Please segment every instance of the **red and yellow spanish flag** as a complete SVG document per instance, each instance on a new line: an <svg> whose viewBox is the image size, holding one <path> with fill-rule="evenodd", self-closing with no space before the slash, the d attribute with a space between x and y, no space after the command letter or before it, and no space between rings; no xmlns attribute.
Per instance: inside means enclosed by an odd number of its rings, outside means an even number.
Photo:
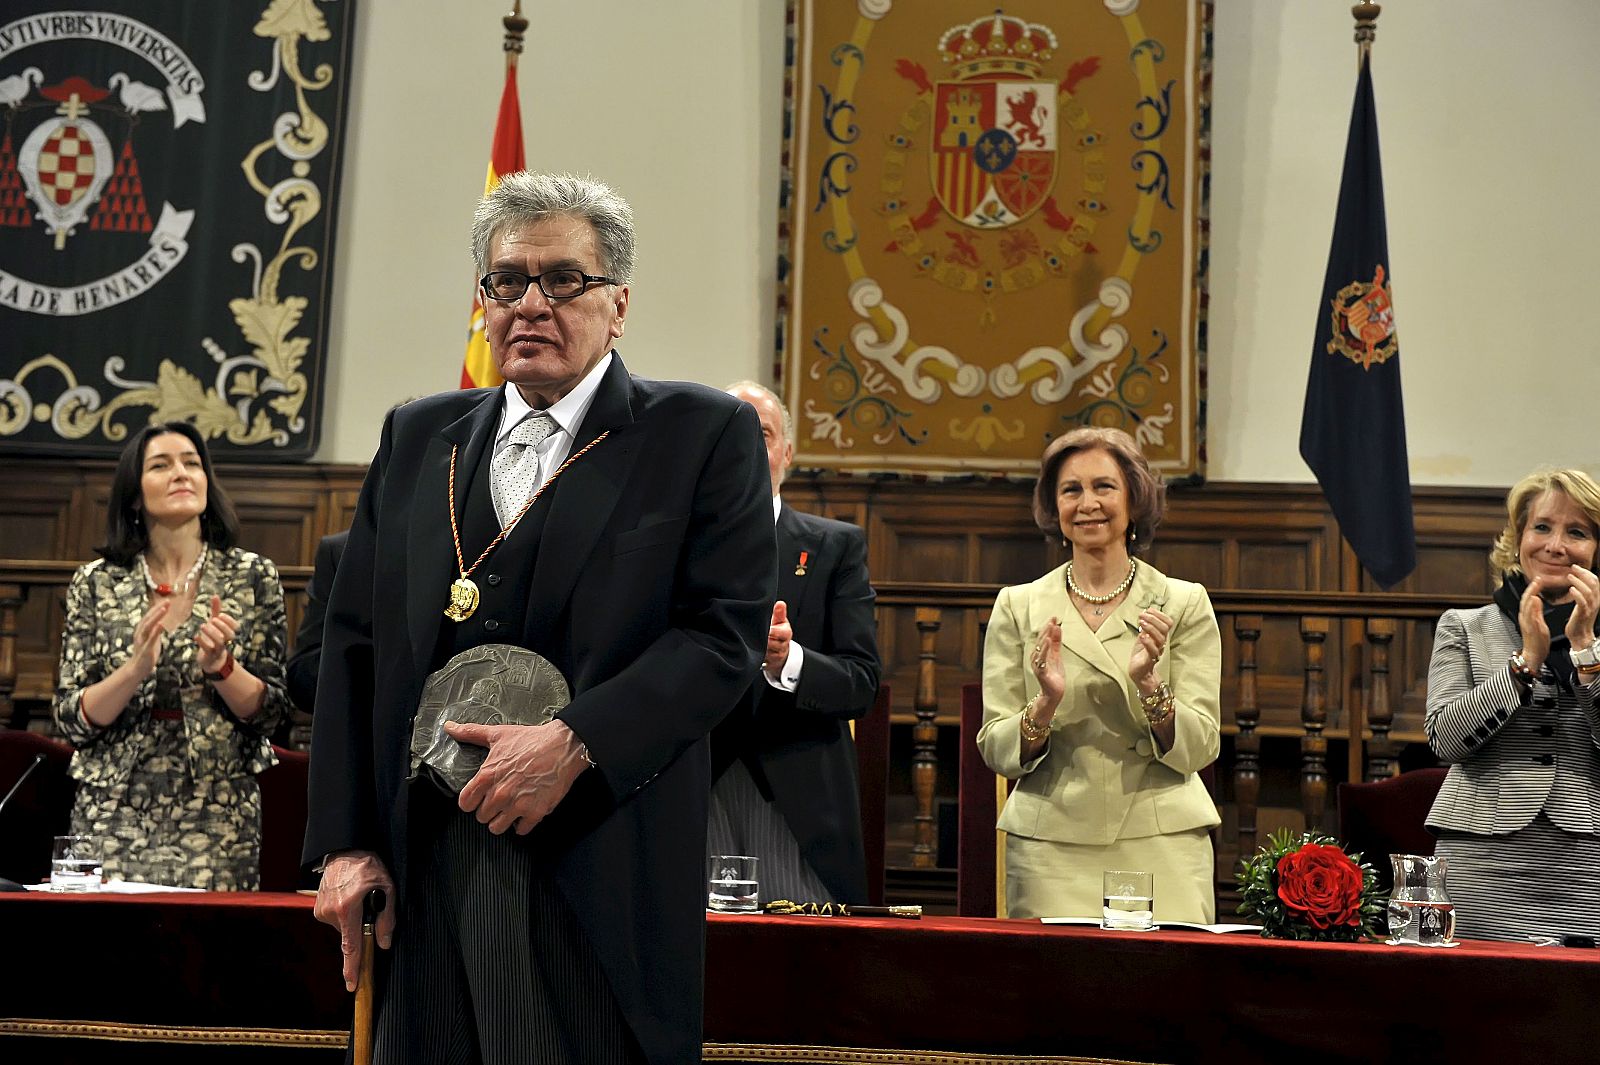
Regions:
<svg viewBox="0 0 1600 1065"><path fill-rule="evenodd" d="M485 184L485 196L498 185L502 176L526 168L515 63L507 63L505 83L499 109ZM474 284L474 295L460 387L467 388L498 385L503 381L496 368L484 334L484 315L481 290Z"/></svg>

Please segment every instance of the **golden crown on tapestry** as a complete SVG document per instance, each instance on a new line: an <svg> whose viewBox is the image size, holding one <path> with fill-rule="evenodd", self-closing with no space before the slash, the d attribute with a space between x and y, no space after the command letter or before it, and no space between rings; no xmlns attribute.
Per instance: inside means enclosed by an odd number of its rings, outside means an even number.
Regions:
<svg viewBox="0 0 1600 1065"><path fill-rule="evenodd" d="M1210 4L1199 0L1109 0L1084 4L1013 3L1002 9L950 0L793 0L780 273L781 390L797 422L796 465L839 471L1029 475L1048 439L1083 423L1125 428L1169 477L1203 472L1205 225Z"/></svg>

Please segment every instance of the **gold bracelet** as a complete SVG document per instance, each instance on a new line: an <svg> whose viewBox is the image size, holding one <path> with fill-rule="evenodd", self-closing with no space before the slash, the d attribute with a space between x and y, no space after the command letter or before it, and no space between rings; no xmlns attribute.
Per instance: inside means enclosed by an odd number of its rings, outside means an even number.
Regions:
<svg viewBox="0 0 1600 1065"><path fill-rule="evenodd" d="M1050 727L1048 723L1039 723L1031 716L1030 711L1035 704L1031 699L1021 708L1020 729L1023 738L1029 742L1037 742L1045 738L1050 733Z"/></svg>
<svg viewBox="0 0 1600 1065"><path fill-rule="evenodd" d="M1172 695L1170 687L1163 681L1155 691L1147 695L1141 693L1140 698L1141 706L1147 711L1155 708Z"/></svg>
<svg viewBox="0 0 1600 1065"><path fill-rule="evenodd" d="M1175 711L1175 697L1170 687L1164 681L1153 694L1140 695L1141 708L1150 724L1155 725L1165 722Z"/></svg>

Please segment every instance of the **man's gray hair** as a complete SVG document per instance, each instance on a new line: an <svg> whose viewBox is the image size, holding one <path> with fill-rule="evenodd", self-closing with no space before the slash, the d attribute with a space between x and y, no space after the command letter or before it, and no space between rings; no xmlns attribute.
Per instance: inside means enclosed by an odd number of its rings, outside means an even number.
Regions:
<svg viewBox="0 0 1600 1065"><path fill-rule="evenodd" d="M782 423L786 440L791 444L795 443L794 423L787 407L773 390L758 382L751 380L740 380L725 386L724 391L730 394L738 390L752 390L763 394L768 397L781 413Z"/></svg>
<svg viewBox="0 0 1600 1065"><path fill-rule="evenodd" d="M475 212L472 230L472 252L479 273L488 271L492 240L509 226L536 223L552 217L572 217L584 219L595 229L602 273L622 284L631 284L635 253L634 215L629 204L611 187L594 179L566 173L554 174L520 171L504 176L499 185L480 201Z"/></svg>

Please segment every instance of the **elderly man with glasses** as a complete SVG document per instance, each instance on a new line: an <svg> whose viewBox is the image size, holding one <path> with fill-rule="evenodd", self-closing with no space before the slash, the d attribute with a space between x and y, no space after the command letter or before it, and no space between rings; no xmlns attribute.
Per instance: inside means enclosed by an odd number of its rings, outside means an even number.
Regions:
<svg viewBox="0 0 1600 1065"><path fill-rule="evenodd" d="M388 971L379 984L375 1058L381 1062L684 1062L700 1060L709 731L737 700L763 657L774 589L770 488L758 419L749 406L707 387L632 377L611 344L623 334L633 263L632 210L608 187L582 178L521 173L509 176L479 204L472 237L485 301L485 335L506 386L441 394L401 406L388 416L329 602L313 741L306 862L324 864L316 914L341 930L347 983L354 983L361 900L371 887L399 892L377 927ZM451 738L488 753L457 796L411 766L414 721L427 677L464 652L495 643L536 652L564 676L571 700L548 724L444 724Z"/></svg>

